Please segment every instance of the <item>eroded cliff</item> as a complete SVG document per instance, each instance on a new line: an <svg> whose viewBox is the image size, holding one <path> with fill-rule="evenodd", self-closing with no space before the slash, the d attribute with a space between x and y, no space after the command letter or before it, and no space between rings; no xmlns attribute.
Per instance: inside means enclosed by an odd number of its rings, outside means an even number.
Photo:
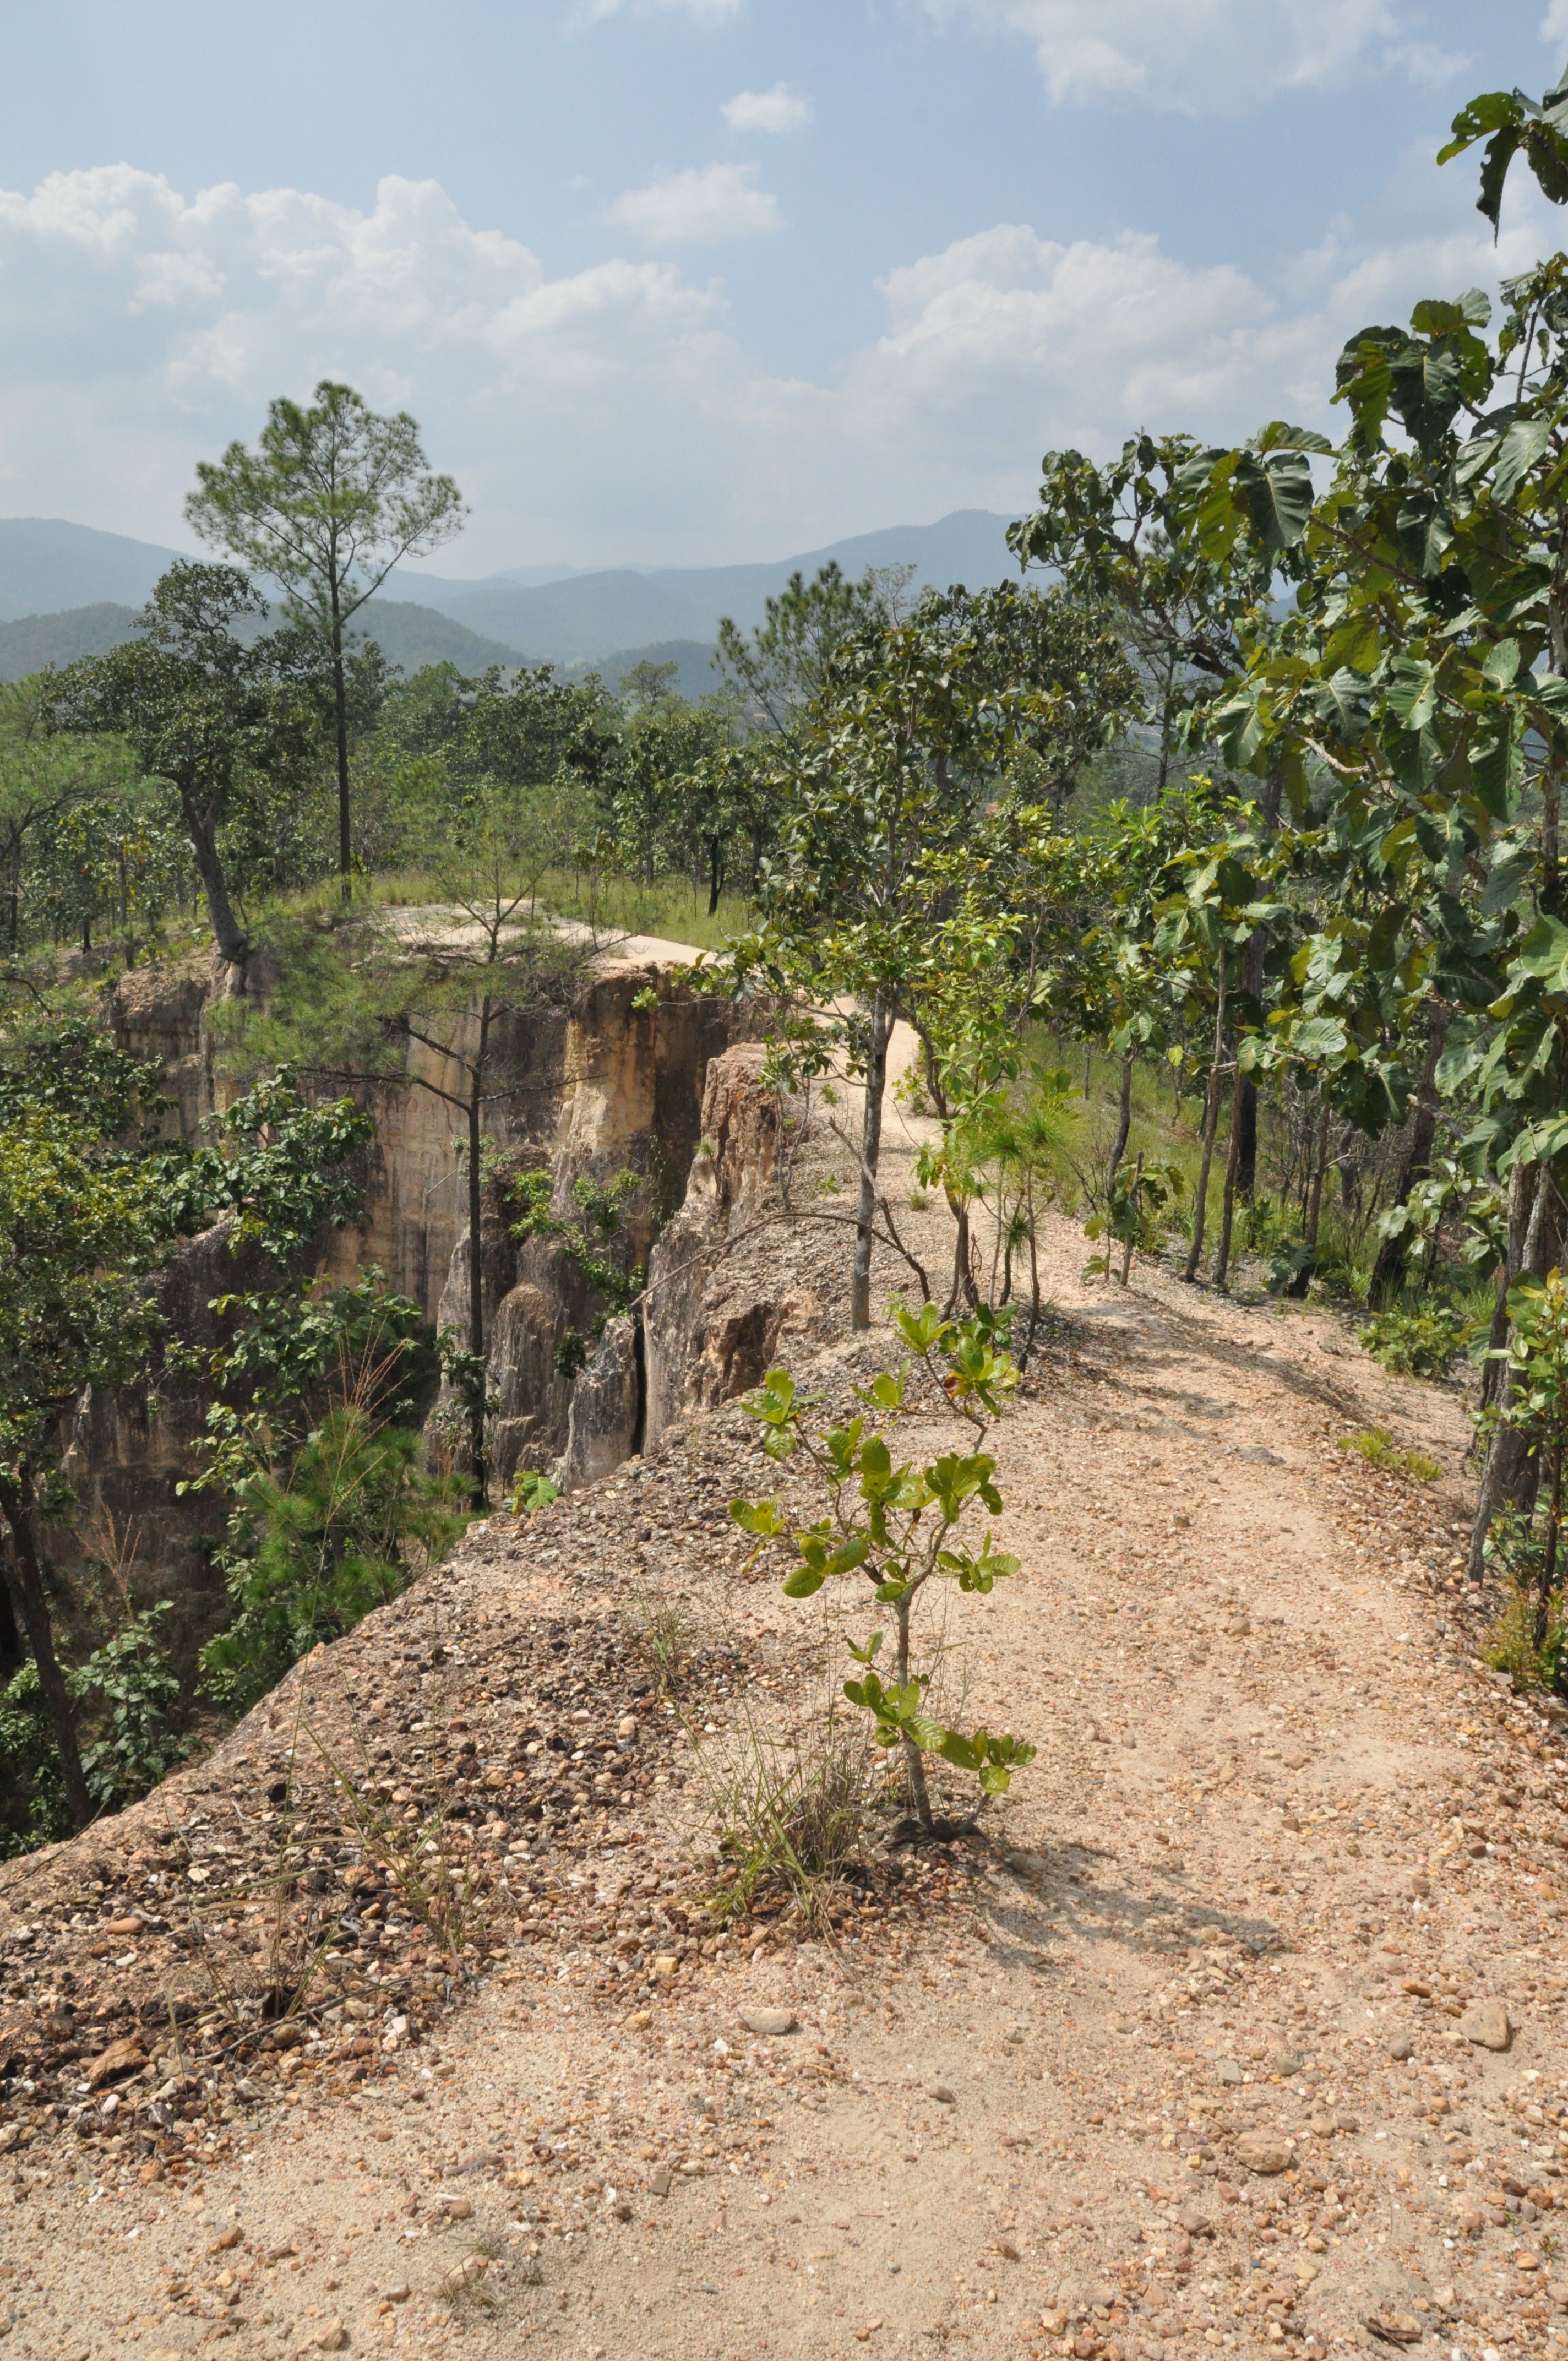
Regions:
<svg viewBox="0 0 1568 2361"><path fill-rule="evenodd" d="M481 1252L495 1479L504 1487L520 1466L548 1470L565 1489L597 1480L692 1408L708 1405L755 1381L784 1333L810 1323L813 1299L771 1276L769 1223L788 1111L762 1082L759 1012L691 991L674 945L668 954L603 961L566 1010L506 1017L491 1105ZM216 1520L215 1504L177 1489L191 1471L209 1398L198 1382L171 1378L153 1411L128 1395L83 1401L68 1441L80 1510L72 1532L57 1535L56 1561L68 1575L111 1545L134 1556L136 1590L173 1600L179 1653L188 1659L220 1620L224 1601L203 1543ZM439 1326L466 1332L472 1287L464 1165L445 1091L461 1093L460 1070L414 1043L405 1081L360 1093L377 1127L367 1162L364 1224L322 1238L320 1273L341 1280L373 1264ZM161 1067L178 1134L195 1138L225 1093L214 1018L234 986L221 963L195 959L126 975L110 995L110 1021L123 1047ZM629 1315L609 1317L567 1235L516 1235L513 1189L520 1173L548 1173L551 1209L569 1224L578 1183L621 1184L619 1248L629 1268L648 1268L647 1292ZM220 1227L186 1246L159 1279L172 1334L186 1346L217 1342L213 1299L258 1278L239 1267Z"/></svg>

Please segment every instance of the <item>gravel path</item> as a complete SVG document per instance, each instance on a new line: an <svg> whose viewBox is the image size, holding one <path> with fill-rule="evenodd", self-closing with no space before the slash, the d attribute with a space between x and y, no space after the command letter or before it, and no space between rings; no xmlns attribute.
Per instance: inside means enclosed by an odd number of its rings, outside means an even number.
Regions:
<svg viewBox="0 0 1568 2361"><path fill-rule="evenodd" d="M613 2361L962 2349L993 2357L1393 2349L1508 2356L1568 2346L1568 2275L1555 2223L1568 2145L1561 1742L1543 1719L1480 1670L1458 1589L1467 1426L1453 1391L1387 1379L1332 1316L1222 1302L1142 1265L1129 1291L1080 1282L1081 1237L1062 1224L1049 1247L1052 1335L998 1446L1015 1582L955 1615L946 1670L974 1716L1038 1740L1040 1754L980 1837L917 1854L885 1845L826 1928L759 1906L719 1941L702 1912L705 1773L753 1728L806 1723L841 1655L834 1631L741 1563L723 1510L730 1490L763 1488L744 1418L725 1410L525 1526L492 1519L448 1567L306 1664L211 1757L78 1843L0 1870L0 2315L6 2356L292 2355L337 2349ZM1374 1472L1338 1444L1375 1422L1441 1463L1435 1485ZM888 1349L828 1323L812 1381L839 1391ZM466 1984L410 1904L416 1872L469 1949ZM280 2033L266 2008L280 1981L308 1995ZM942 1224L914 1220L938 1263Z"/></svg>

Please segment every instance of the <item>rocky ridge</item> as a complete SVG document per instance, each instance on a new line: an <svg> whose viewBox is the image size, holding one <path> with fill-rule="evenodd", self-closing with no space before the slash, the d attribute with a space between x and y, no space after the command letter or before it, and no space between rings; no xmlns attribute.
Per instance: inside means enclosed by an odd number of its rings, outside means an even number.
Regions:
<svg viewBox="0 0 1568 2361"><path fill-rule="evenodd" d="M526 1524L492 1518L447 1568L305 1665L213 1755L101 1833L0 1872L9 2269L0 2302L22 2354L168 2355L233 2334L245 2350L581 2351L641 2356L953 2347L1116 2361L1417 2347L1511 2356L1562 2346L1568 2302L1557 2217L1568 2164L1563 1754L1557 1721L1476 1665L1477 1602L1460 1583L1464 1417L1453 1393L1384 1378L1330 1317L1212 1301L1146 1268L1128 1294L1080 1281L1080 1244L1064 1225L1051 1241L1052 1335L998 1444L1004 1532L1025 1572L948 1633L970 1713L1036 1737L1041 1753L976 1839L911 1852L886 1820L822 1927L771 1903L718 1925L708 1796L749 1729L806 1727L842 1660L838 1626L781 1599L766 1567L745 1570L724 1501L768 1482L736 1409L686 1407L649 1451ZM845 1338L829 1231L790 1238L769 1300L800 1288L821 1306L817 1340L793 1350L802 1376L839 1399L890 1346ZM1376 1422L1449 1470L1431 1488L1371 1469L1340 1445ZM265 1979L287 1947L314 1979L281 2049ZM940 1266L940 1214L920 1246Z"/></svg>

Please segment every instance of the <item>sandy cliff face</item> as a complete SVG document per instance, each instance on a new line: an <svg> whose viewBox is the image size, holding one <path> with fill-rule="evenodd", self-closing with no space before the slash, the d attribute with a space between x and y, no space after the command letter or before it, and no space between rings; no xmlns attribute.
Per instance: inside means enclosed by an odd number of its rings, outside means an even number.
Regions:
<svg viewBox="0 0 1568 2361"><path fill-rule="evenodd" d="M486 1113L499 1170L549 1170L556 1212L570 1214L575 1182L633 1172L638 1183L622 1208L626 1242L637 1264L653 1256L665 1279L643 1312L609 1321L580 1369L564 1373L558 1358L569 1331L589 1337L597 1307L569 1251L549 1236L516 1242L493 1184L487 1191L482 1263L490 1385L498 1405L492 1459L503 1484L519 1466L550 1469L568 1488L596 1479L669 1422L687 1398L688 1365L705 1360L692 1400L709 1400L760 1374L758 1346L778 1326L772 1304L755 1312L740 1345L710 1334L707 1301L731 1228L768 1189L776 1161L776 1110L755 1079L761 1050L741 1046L756 1014L692 994L673 955L607 961L567 1011L505 1021L498 1096ZM458 1112L435 1092L462 1093L462 1071L415 1046L408 1084L365 1093L378 1130L367 1170L367 1221L323 1241L323 1275L344 1279L371 1263L440 1324L466 1329L470 1284L464 1169L455 1148ZM71 1466L85 1512L56 1554L65 1574L110 1532L136 1540L137 1590L175 1598L182 1650L206 1637L223 1605L199 1543L213 1514L203 1502L177 1497L207 1407L200 1387L170 1386L154 1417L132 1400L110 1395L81 1405L71 1440ZM221 1099L213 1043L213 1011L235 988L231 971L206 958L126 975L111 996L111 1022L125 1049L161 1065L171 1102L170 1129L193 1138ZM236 1268L221 1228L188 1245L160 1279L174 1334L190 1345L216 1342L211 1298L261 1279ZM679 1252L653 1245L665 1231Z"/></svg>

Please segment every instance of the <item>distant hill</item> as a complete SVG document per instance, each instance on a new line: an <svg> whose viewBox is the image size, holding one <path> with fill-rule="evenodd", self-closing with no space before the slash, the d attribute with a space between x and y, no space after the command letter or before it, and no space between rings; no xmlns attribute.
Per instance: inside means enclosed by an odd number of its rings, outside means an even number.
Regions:
<svg viewBox="0 0 1568 2361"><path fill-rule="evenodd" d="M50 614L31 614L0 624L0 680L15 680L51 664L62 665L80 657L104 653L134 635L138 608L103 602ZM522 660L517 650L483 637L444 614L409 602L374 606L374 628L363 636L376 638L389 660L409 673L439 662L452 662L466 675L477 675L494 664L513 670Z"/></svg>
<svg viewBox="0 0 1568 2361"><path fill-rule="evenodd" d="M779 594L797 569L808 577L831 559L853 577L872 566L913 565L918 587L964 582L971 589L1018 577L1016 565L1005 544L1006 518L991 511L961 510L929 526L887 528L766 564L718 567L608 570L525 587L507 574L478 581L448 581L425 574L407 574L382 599L390 604L417 583L420 598L479 631L529 650L532 658L574 666L605 658L613 653L676 639L710 644L725 614L749 629L763 620L766 598Z"/></svg>
<svg viewBox="0 0 1568 2361"><path fill-rule="evenodd" d="M482 580L457 581L404 570L366 612L365 620L391 660L408 670L445 659L472 674L494 664L550 662L576 673L589 667L618 678L640 660L677 661L683 694L706 695L717 685L701 652L710 650L724 614L749 629L762 621L766 598L781 592L795 570L809 577L831 559L853 577L871 566L911 565L918 586L963 583L973 588L1017 577L1003 538L1007 519L990 511L964 509L929 525L890 527L764 564L716 567L577 571L565 567L518 567ZM126 633L123 620L108 621L111 610L128 618L179 552L59 520L0 518L0 678L100 650Z"/></svg>
<svg viewBox="0 0 1568 2361"><path fill-rule="evenodd" d="M0 680L17 680L51 664L62 665L84 656L103 654L132 635L138 609L111 602L100 602L51 614L30 614L0 623Z"/></svg>
<svg viewBox="0 0 1568 2361"><path fill-rule="evenodd" d="M578 682L591 674L598 675L611 691L618 691L628 675L640 664L676 665L676 675L671 685L674 693L695 702L716 693L723 684L712 663L717 651L714 644L688 640L673 640L617 651L605 656L562 667L562 677Z"/></svg>
<svg viewBox="0 0 1568 2361"><path fill-rule="evenodd" d="M108 602L140 607L163 571L181 553L57 519L0 518L0 623Z"/></svg>
<svg viewBox="0 0 1568 2361"><path fill-rule="evenodd" d="M375 600L360 613L350 634L378 642L389 661L411 674L427 665L449 661L466 675L478 675L494 664L510 670L526 661L517 649L485 636L432 608L409 603Z"/></svg>

